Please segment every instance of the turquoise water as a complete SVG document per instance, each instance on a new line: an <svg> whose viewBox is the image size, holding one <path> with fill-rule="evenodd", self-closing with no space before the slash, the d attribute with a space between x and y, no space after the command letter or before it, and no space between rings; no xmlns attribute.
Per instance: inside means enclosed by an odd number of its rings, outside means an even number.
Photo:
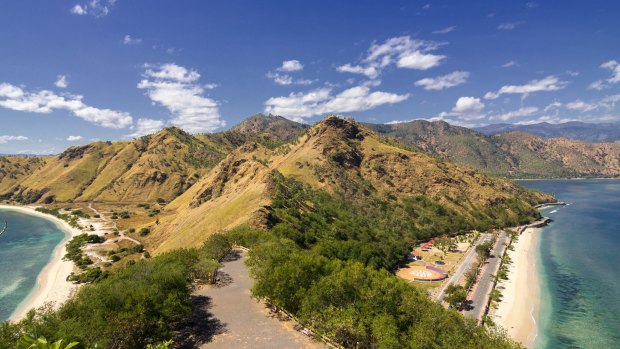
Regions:
<svg viewBox="0 0 620 349"><path fill-rule="evenodd" d="M561 201L567 202L569 206L547 208L542 213L555 221L541 231L539 250L539 269L541 276L541 305L539 319L539 335L535 344L535 348L620 348L620 180L549 180L547 181L524 181L520 183L524 186L552 193Z"/></svg>
<svg viewBox="0 0 620 349"><path fill-rule="evenodd" d="M55 223L42 218L21 213L16 211L0 209L0 220L8 222L8 228L0 237L0 321L7 320L20 303L28 296L35 286L38 275L52 257L54 249L64 238L65 234Z"/></svg>

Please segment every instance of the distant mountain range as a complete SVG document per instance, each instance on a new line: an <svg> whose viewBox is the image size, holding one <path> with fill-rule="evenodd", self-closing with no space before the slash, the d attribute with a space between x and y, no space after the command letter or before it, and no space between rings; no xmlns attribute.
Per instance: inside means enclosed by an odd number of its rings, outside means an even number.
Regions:
<svg viewBox="0 0 620 349"><path fill-rule="evenodd" d="M501 133L516 131L526 132L539 137L546 138L565 138L595 142L615 142L620 140L620 123L594 123L572 122L558 124L542 123L528 125L498 124L475 128L476 131L489 135L493 135Z"/></svg>

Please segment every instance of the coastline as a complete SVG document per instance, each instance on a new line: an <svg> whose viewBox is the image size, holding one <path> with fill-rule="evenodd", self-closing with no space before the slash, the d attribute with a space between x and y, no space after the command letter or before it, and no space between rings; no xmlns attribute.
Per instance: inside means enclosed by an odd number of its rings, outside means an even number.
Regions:
<svg viewBox="0 0 620 349"><path fill-rule="evenodd" d="M18 321L25 317L30 309L40 307L47 303L52 302L55 307L66 302L73 295L79 286L66 280L67 276L75 269L73 263L62 259L66 252L66 244L73 237L82 233L79 229L71 227L68 223L56 217L36 211L33 207L23 206L0 205L0 209L12 210L45 219L53 222L65 233L65 237L56 247L48 263L41 271L37 277L37 281L35 286L28 295L18 306L8 319L11 321Z"/></svg>
<svg viewBox="0 0 620 349"><path fill-rule="evenodd" d="M528 348L532 348L538 336L538 322L540 307L540 291L538 267L538 250L541 228L527 228L519 237L517 242L513 244L515 250L507 252L513 262L509 266L509 279L497 284L505 288L502 291L503 297L493 315L493 320L506 331L508 335Z"/></svg>

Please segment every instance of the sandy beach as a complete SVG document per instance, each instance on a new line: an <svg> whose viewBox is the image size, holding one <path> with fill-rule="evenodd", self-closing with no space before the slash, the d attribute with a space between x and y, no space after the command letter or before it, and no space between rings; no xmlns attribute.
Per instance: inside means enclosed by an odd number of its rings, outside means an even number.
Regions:
<svg viewBox="0 0 620 349"><path fill-rule="evenodd" d="M38 212L32 207L0 205L0 208L18 211L31 215L36 216L55 222L65 233L65 238L55 249L50 261L40 273L37 278L37 283L35 287L28 296L18 307L13 313L10 318L11 321L17 321L24 317L30 309L39 307L49 302L53 302L57 306L67 301L76 291L78 286L70 282L66 281L67 276L73 271L74 267L73 262L61 259L66 253L66 244L72 237L83 233L78 229L71 227L68 223L53 216Z"/></svg>
<svg viewBox="0 0 620 349"><path fill-rule="evenodd" d="M540 293L537 266L537 250L540 228L527 228L519 237L518 241L513 243L514 251L507 251L513 263L509 266L509 280L502 281L499 285L503 296L498 308L494 313L494 321L506 330L509 336L527 347L531 348L537 337L537 322L540 299Z"/></svg>

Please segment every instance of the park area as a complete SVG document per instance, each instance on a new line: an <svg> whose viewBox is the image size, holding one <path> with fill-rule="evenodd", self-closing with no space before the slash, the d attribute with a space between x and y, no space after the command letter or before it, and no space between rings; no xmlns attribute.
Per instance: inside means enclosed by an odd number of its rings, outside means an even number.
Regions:
<svg viewBox="0 0 620 349"><path fill-rule="evenodd" d="M449 237L444 237L431 240L414 247L411 252L408 264L404 267L399 268L396 275L415 284L417 286L428 290L432 293L433 290L439 287L458 265L464 255L470 247L472 241L476 238L474 233L451 238Z"/></svg>

